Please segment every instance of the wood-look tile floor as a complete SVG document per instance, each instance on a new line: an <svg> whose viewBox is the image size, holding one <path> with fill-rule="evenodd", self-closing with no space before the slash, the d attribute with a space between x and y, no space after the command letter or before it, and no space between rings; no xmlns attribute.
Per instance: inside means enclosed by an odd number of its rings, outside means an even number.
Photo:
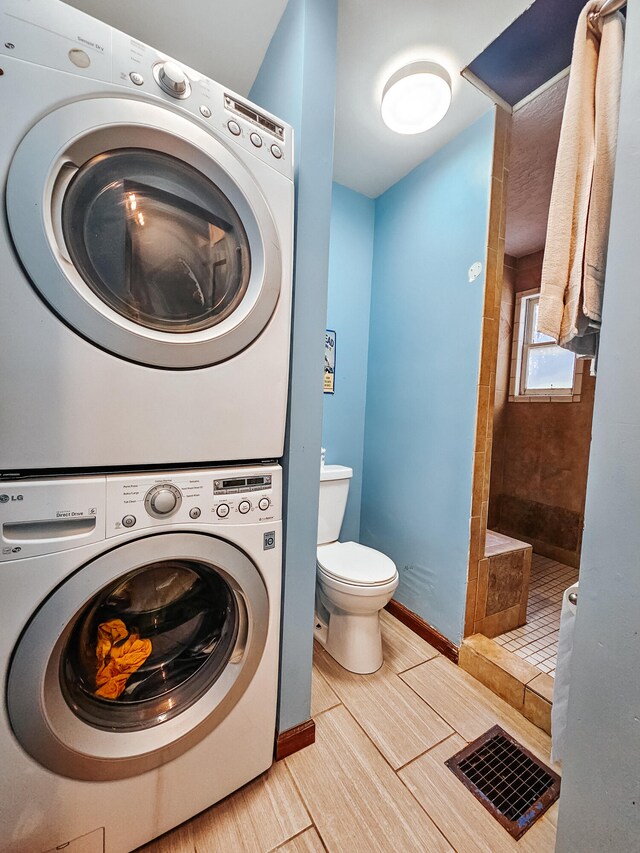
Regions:
<svg viewBox="0 0 640 853"><path fill-rule="evenodd" d="M563 596L566 589L577 581L579 570L534 553L532 560L527 617L527 624L495 638L495 642L532 664L545 673L554 676L556 666L560 618Z"/></svg>
<svg viewBox="0 0 640 853"><path fill-rule="evenodd" d="M355 676L341 668L318 646L314 658L312 713L316 723L316 743L276 764L262 776L173 831L140 849L140 853L265 853L276 850L288 853L367 853L371 851L415 851L473 853L503 853L518 850L528 853L551 853L555 845L557 803L516 843L444 765L444 761L497 722L548 764L551 739L477 681L449 661L386 612L382 614L385 665L371 676Z"/></svg>

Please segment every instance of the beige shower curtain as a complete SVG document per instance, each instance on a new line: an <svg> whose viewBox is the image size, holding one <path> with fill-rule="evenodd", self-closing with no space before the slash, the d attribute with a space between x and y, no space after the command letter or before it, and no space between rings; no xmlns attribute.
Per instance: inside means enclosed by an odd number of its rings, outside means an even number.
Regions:
<svg viewBox="0 0 640 853"><path fill-rule="evenodd" d="M552 337L562 346L583 357L596 357L601 320L616 147L624 37L624 19L619 12L597 19L595 26L590 25L588 15L599 8L600 2L589 2L580 13L574 43L571 71L557 158L547 230L537 330Z"/></svg>

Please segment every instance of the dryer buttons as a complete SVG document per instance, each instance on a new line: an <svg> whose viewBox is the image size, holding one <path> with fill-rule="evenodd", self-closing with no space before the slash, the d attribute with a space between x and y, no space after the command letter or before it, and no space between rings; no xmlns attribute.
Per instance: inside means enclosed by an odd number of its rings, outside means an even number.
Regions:
<svg viewBox="0 0 640 853"><path fill-rule="evenodd" d="M223 503L218 505L216 509L216 513L220 518L224 518L228 516L230 509L228 504Z"/></svg>
<svg viewBox="0 0 640 853"><path fill-rule="evenodd" d="M130 72L129 76L132 82L137 86L142 86L144 83L144 77L140 73L136 72Z"/></svg>
<svg viewBox="0 0 640 853"><path fill-rule="evenodd" d="M148 513L154 517L161 518L172 514L178 510L182 501L182 496L180 491L176 486L171 483L164 483L152 487L147 493L145 497L145 507Z"/></svg>
<svg viewBox="0 0 640 853"><path fill-rule="evenodd" d="M190 518L195 520L199 518L201 514L201 510L197 507L193 507L189 512L189 514Z"/></svg>
<svg viewBox="0 0 640 853"><path fill-rule="evenodd" d="M264 497L259 500L258 506L261 511L265 511L269 508L270 504L270 500L268 498Z"/></svg>
<svg viewBox="0 0 640 853"><path fill-rule="evenodd" d="M263 141L259 134L252 132L250 135L250 140L253 145L257 148L261 148L263 144Z"/></svg>
<svg viewBox="0 0 640 853"><path fill-rule="evenodd" d="M227 129L235 136L239 136L241 133L241 129L238 123L234 120L230 120L227 124Z"/></svg>
<svg viewBox="0 0 640 853"><path fill-rule="evenodd" d="M276 159L280 159L283 157L283 153L281 147L276 144L272 144L270 149L272 154Z"/></svg>
<svg viewBox="0 0 640 853"><path fill-rule="evenodd" d="M136 520L135 516L131 515L125 515L122 519L122 525L126 528L131 528L136 525Z"/></svg>
<svg viewBox="0 0 640 853"><path fill-rule="evenodd" d="M170 60L162 62L156 63L153 69L154 76L158 84L166 93L175 98L182 99L188 98L191 92L191 88L189 80L186 74L178 64Z"/></svg>
<svg viewBox="0 0 640 853"><path fill-rule="evenodd" d="M241 514L247 514L251 508L251 503L247 500L241 500L238 506L238 509Z"/></svg>

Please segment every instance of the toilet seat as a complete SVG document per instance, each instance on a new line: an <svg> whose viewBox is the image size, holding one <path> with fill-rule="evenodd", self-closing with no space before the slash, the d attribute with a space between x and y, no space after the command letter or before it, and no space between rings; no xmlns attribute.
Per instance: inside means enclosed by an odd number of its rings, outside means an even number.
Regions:
<svg viewBox="0 0 640 853"><path fill-rule="evenodd" d="M336 582L340 588L344 585L355 587L373 587L377 589L395 581L397 577L396 566L390 558L378 551L355 542L333 543L317 547L317 565L318 571L326 582Z"/></svg>

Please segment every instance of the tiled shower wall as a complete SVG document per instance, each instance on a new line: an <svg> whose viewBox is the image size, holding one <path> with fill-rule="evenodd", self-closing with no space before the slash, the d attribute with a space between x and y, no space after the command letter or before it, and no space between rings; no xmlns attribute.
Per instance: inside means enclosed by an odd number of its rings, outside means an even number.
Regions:
<svg viewBox="0 0 640 853"><path fill-rule="evenodd" d="M510 355L514 318L517 259L505 253L500 303L494 408L492 453L491 458L491 476L488 515L488 528L497 529L499 502L495 499L502 493L503 471L505 444L507 408L509 392L510 370Z"/></svg>
<svg viewBox="0 0 640 853"><path fill-rule="evenodd" d="M595 380L590 374L586 363L580 402L507 402L506 391L497 379L494 416L493 449L489 510L489 527L505 534L530 542L537 553L571 566L579 566L592 421ZM517 259L506 257L501 303L501 316L496 375L501 377L510 368L514 294L540 287L543 255L542 251Z"/></svg>
<svg viewBox="0 0 640 853"><path fill-rule="evenodd" d="M482 632L485 610L489 562L485 555L491 469L497 352L504 261L508 167L512 115L496 106L486 270L482 323L482 344L477 389L477 409L471 504L469 558L464 630L464 636Z"/></svg>

